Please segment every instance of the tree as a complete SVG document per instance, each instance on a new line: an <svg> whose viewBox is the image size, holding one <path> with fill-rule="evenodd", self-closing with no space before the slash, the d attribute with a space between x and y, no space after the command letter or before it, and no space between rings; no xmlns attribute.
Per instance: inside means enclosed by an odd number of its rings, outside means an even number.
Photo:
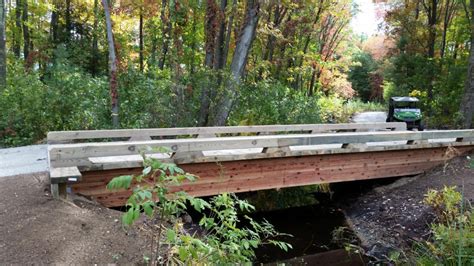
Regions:
<svg viewBox="0 0 474 266"><path fill-rule="evenodd" d="M108 4L107 0L102 0L102 4L104 8L105 17L106 21L107 35L109 54L109 75L110 85L111 107L112 123L114 128L119 128L119 99L118 94L117 71L117 59L115 49L114 36L113 36L111 16L109 4Z"/></svg>
<svg viewBox="0 0 474 266"><path fill-rule="evenodd" d="M255 35L259 17L260 6L257 0L247 0L246 15L244 19L244 24L239 35L237 43L234 52L232 62L230 68L231 74L233 79L227 84L229 94L224 96L222 102L217 107L216 117L214 123L215 126L224 126L228 117L237 92L237 85L241 83L247 61Z"/></svg>
<svg viewBox="0 0 474 266"><path fill-rule="evenodd" d="M91 62L91 69L92 75L96 76L98 73L99 54L98 45L98 38L97 34L98 28L98 18L99 14L98 9L99 9L98 4L98 0L94 0L94 17L92 33L92 41Z"/></svg>
<svg viewBox="0 0 474 266"><path fill-rule="evenodd" d="M32 45L30 41L30 33L28 25L28 2L29 1L25 0L21 3L23 3L22 23L23 31L23 37L24 43L23 48L23 52L25 60L27 60L29 55L30 49Z"/></svg>
<svg viewBox="0 0 474 266"><path fill-rule="evenodd" d="M21 0L16 0L15 15L15 27L13 37L13 51L16 57L19 58L20 56L20 50L21 40L20 36L22 28L22 22L21 18L22 12L22 4Z"/></svg>
<svg viewBox="0 0 474 266"><path fill-rule="evenodd" d="M365 52L361 52L356 54L354 58L354 64L350 67L349 79L352 83L352 87L357 91L359 97L364 101L369 101L372 93L372 88L371 84L372 82L371 77L372 77L371 73L376 70L376 63L370 54Z"/></svg>
<svg viewBox="0 0 474 266"><path fill-rule="evenodd" d="M470 0L469 11L467 7L465 2L463 2L468 20L470 21L470 49L468 67L467 75L465 83L465 88L460 110L463 115L463 126L466 128L473 128L474 103L474 0Z"/></svg>
<svg viewBox="0 0 474 266"><path fill-rule="evenodd" d="M6 37L5 26L6 17L5 0L0 0L0 86L1 88L5 88L6 84L6 67L7 69L6 60Z"/></svg>

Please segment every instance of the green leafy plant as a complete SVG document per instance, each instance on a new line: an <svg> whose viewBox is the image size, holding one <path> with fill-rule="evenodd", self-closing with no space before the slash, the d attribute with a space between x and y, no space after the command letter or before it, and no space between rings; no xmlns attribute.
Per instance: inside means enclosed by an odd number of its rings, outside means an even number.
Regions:
<svg viewBox="0 0 474 266"><path fill-rule="evenodd" d="M465 204L463 194L455 190L455 187L445 187L442 191L430 190L426 196L425 202L434 208L438 214L439 222L431 225L432 236L430 240L421 242L415 244L413 259L417 265L472 265L474 261L474 214L472 208L469 204Z"/></svg>
<svg viewBox="0 0 474 266"><path fill-rule="evenodd" d="M145 216L149 234L151 238L151 250L146 263L155 264L163 264L174 263L183 264L234 263L251 262L255 256L254 249L263 244L273 244L284 250L291 248L290 244L273 239L280 235L268 221L258 222L247 215L243 215L244 220L240 221L241 213L247 213L255 209L246 201L238 199L235 195L225 193L214 197L208 202L202 199L193 197L182 191L170 193L170 188L186 182L193 182L197 177L184 171L173 163L166 163L154 158L148 157L142 153L144 161L144 168L141 174L120 176L112 179L106 188L112 190L133 188L133 192L127 201L126 205L128 209L121 220L126 227L132 225L140 218ZM191 233L184 228L184 223L180 217L186 213L187 206L191 206L196 211L202 214L199 232Z"/></svg>
<svg viewBox="0 0 474 266"><path fill-rule="evenodd" d="M462 197L460 193L455 190L455 187L445 187L440 191L432 189L425 195L425 199L424 201L434 209L438 217L443 222L447 222L451 221L455 219L459 216L459 205L461 201Z"/></svg>

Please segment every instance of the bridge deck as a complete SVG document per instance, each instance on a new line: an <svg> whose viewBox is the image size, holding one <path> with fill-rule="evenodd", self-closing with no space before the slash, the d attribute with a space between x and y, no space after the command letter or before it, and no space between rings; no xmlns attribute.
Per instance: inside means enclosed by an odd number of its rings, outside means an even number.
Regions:
<svg viewBox="0 0 474 266"><path fill-rule="evenodd" d="M216 137L211 128L206 128L206 134L211 137L152 140L100 142L49 145L49 160L52 173L52 183L69 183L73 192L89 196L107 206L118 206L123 205L131 191L110 192L105 189L105 185L115 176L141 172L141 161L139 151L180 165L183 169L200 177L196 182L184 184L171 190L184 190L195 196L213 195L223 192L237 192L345 181L418 174L446 161L455 156L474 150L474 130L412 132L394 129L389 124L379 123L379 129L391 130L380 132L360 132L297 134L242 136L242 131L246 134L264 130L264 125L252 130L239 128L232 132L228 129L218 128L228 134L236 134L236 130L241 130L240 136ZM103 131L95 135L84 131L79 134L70 133L61 139L61 134L55 132L55 139L71 141L71 136L78 136L80 140L104 138ZM300 133L302 127L278 126L287 131ZM61 178L62 173L75 173L76 179ZM167 147L170 151L166 153L158 153L152 148ZM371 130L365 124L363 128L345 128L346 131ZM187 129L186 134L200 135L194 131ZM78 177L74 169L80 170L82 176ZM53 178L59 178L57 182L53 182ZM173 134L183 132L174 130ZM124 137L122 130L120 137ZM320 129L325 127L318 125Z"/></svg>

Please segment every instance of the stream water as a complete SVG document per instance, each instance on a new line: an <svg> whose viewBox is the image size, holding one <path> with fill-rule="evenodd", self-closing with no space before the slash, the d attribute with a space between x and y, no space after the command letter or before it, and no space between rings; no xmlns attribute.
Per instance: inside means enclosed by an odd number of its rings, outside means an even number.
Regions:
<svg viewBox="0 0 474 266"><path fill-rule="evenodd" d="M272 224L278 232L291 234L292 237L285 236L278 239L289 243L294 247L287 252L283 252L278 248L272 245L267 245L263 246L256 251L257 259L256 263L266 263L286 260L297 257L301 257L312 254L320 253L339 248L336 244L332 242L332 232L336 229L340 227L346 226L344 215L341 211L331 206L323 205L314 205L310 206L300 207L281 210L257 213L252 216L258 220L265 218Z"/></svg>
<svg viewBox="0 0 474 266"><path fill-rule="evenodd" d="M291 244L294 248L286 252L272 245L266 245L256 250L256 263L271 264L284 261L286 265L358 265L364 265L367 259L355 254L349 255L344 249L344 244L350 244L357 245L358 240L355 235L347 226L345 215L339 207L379 185L385 185L394 182L398 178L390 178L386 179L358 181L332 184L332 197L323 193L314 193L314 197L321 203L314 205L255 213L250 216L257 220L267 219L278 232L289 234L293 237L282 237L281 240Z"/></svg>

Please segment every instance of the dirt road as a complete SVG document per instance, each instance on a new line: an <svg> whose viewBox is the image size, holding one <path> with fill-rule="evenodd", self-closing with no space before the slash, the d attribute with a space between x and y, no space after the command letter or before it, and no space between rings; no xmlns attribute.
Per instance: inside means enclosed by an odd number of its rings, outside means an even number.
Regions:
<svg viewBox="0 0 474 266"><path fill-rule="evenodd" d="M18 176L0 178L0 265L51 264L108 264L112 263L125 264L135 264L143 262L143 256L146 251L145 238L135 231L124 231L121 224L121 212L94 205L77 199L71 202L52 199L49 193L49 181L46 174L30 174Z"/></svg>

